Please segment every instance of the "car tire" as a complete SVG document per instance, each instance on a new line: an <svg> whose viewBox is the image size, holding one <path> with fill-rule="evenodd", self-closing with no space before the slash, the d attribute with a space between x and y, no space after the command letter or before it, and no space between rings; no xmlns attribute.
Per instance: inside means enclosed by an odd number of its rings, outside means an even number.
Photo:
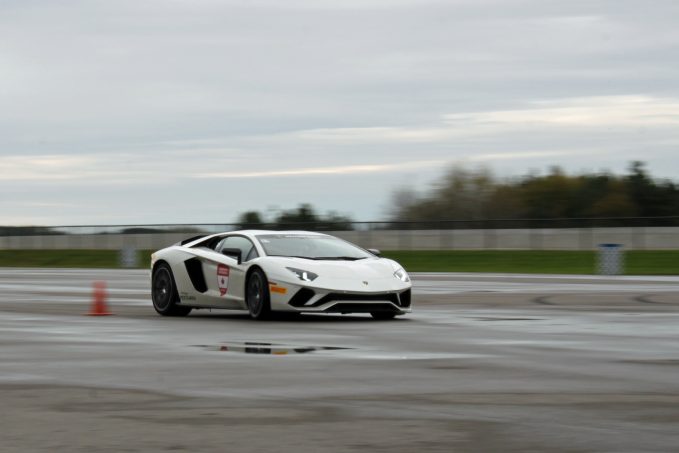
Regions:
<svg viewBox="0 0 679 453"><path fill-rule="evenodd" d="M389 320L394 319L397 314L397 313L393 312L383 311L380 311L376 312L371 312L371 316L376 320Z"/></svg>
<svg viewBox="0 0 679 453"><path fill-rule="evenodd" d="M254 319L260 320L268 318L271 314L269 286L267 277L261 269L254 269L248 278L246 286L246 301L250 316Z"/></svg>
<svg viewBox="0 0 679 453"><path fill-rule="evenodd" d="M165 263L161 263L153 270L152 282L151 286L153 306L157 313L163 316L186 316L192 311L191 307L182 306L176 305L180 302L175 283L172 271L169 265Z"/></svg>

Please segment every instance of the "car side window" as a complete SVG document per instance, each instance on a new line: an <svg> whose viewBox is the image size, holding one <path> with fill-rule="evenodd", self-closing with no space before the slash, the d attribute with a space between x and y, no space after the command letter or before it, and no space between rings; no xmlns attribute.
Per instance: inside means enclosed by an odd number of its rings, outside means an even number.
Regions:
<svg viewBox="0 0 679 453"><path fill-rule="evenodd" d="M241 256L243 261L246 262L258 257L259 256L253 243L247 238L240 236L231 236L223 239L215 249L221 253L222 249L229 248L241 250Z"/></svg>
<svg viewBox="0 0 679 453"><path fill-rule="evenodd" d="M259 256L255 247L253 246L247 256L245 260L245 261L249 261Z"/></svg>

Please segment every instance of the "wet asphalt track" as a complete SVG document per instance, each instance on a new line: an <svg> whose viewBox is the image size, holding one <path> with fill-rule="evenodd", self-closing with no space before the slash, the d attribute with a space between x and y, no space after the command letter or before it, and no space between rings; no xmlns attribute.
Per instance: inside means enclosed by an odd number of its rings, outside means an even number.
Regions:
<svg viewBox="0 0 679 453"><path fill-rule="evenodd" d="M0 449L4 451L375 451L405 452L422 451L676 451L679 437L679 277L617 278L459 274L415 274L415 313L392 322L376 322L365 316L313 316L256 323L240 313L198 311L184 319L159 318L149 305L147 271L0 269L0 400L3 409ZM107 280L113 317L85 317L93 280Z"/></svg>

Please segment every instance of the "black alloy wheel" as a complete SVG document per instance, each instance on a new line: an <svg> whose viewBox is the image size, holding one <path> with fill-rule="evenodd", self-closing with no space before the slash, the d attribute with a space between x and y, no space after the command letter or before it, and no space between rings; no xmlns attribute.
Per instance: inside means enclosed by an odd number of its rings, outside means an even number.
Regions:
<svg viewBox="0 0 679 453"><path fill-rule="evenodd" d="M257 319L264 319L268 317L271 311L270 306L270 294L268 286L268 281L264 273L259 269L255 269L248 278L247 285L246 300L249 312L252 318Z"/></svg>
<svg viewBox="0 0 679 453"><path fill-rule="evenodd" d="M179 299L174 279L170 268L166 263L161 263L154 271L152 279L152 298L154 309L160 314L164 316L187 316L190 312L192 307L178 306Z"/></svg>

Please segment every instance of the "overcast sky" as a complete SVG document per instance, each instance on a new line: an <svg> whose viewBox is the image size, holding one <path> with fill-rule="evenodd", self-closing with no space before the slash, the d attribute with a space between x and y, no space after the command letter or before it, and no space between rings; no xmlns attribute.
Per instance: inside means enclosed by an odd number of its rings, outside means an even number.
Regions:
<svg viewBox="0 0 679 453"><path fill-rule="evenodd" d="M244 210L270 211L309 201L322 211L336 210L360 220L384 219L393 189L407 185L424 191L450 164L487 165L499 176L516 176L558 164L573 172L607 170L623 172L631 160L645 160L656 176L679 179L679 0L121 0L96 1L0 0L0 224L87 224L232 222Z"/></svg>

